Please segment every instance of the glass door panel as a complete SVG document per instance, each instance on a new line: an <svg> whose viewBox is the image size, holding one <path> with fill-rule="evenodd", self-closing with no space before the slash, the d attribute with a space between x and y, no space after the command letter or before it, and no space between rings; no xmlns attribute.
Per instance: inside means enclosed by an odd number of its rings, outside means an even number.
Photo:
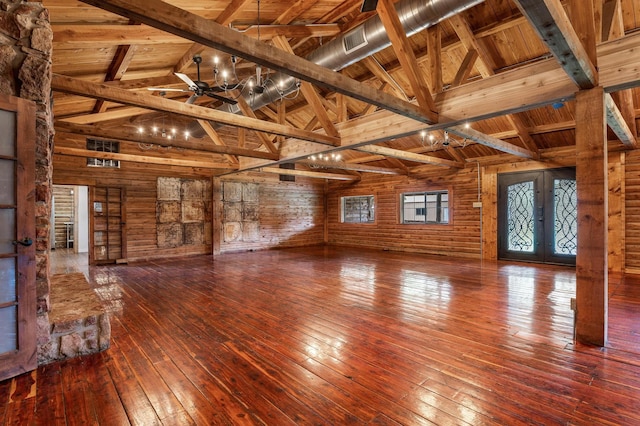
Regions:
<svg viewBox="0 0 640 426"><path fill-rule="evenodd" d="M519 260L550 263L575 264L575 257L577 249L577 189L574 169L554 169L540 171L499 175L498 239L499 243L498 253L500 259Z"/></svg>

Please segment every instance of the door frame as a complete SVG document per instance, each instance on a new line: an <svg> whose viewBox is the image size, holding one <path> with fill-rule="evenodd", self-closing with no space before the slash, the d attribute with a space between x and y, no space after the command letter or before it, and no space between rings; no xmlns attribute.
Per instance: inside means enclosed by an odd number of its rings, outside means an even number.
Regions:
<svg viewBox="0 0 640 426"><path fill-rule="evenodd" d="M28 246L17 244L15 253L13 257L17 257L16 285L17 329L17 350L0 355L0 381L34 370L37 366L36 321L36 307L37 303L35 254L36 250L35 213L35 159L36 121L36 103L19 98L0 94L0 109L16 112L16 157L2 157L2 158L16 161L16 215L16 241L24 241L29 238L32 243Z"/></svg>
<svg viewBox="0 0 640 426"><path fill-rule="evenodd" d="M575 180L575 168L571 167L532 170L502 174L498 174L497 202L497 225L498 259L569 265L575 265L576 255L554 254L553 243L555 238L554 231L554 180L558 178ZM525 181L534 181L534 220L536 224L534 234L535 246L533 253L508 251L506 248L508 244L508 236L504 229L506 222L506 210L503 204L507 202L503 198L506 186Z"/></svg>

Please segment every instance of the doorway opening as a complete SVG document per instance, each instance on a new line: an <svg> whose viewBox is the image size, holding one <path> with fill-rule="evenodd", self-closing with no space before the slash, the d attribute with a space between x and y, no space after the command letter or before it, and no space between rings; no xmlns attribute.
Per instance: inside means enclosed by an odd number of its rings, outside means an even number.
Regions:
<svg viewBox="0 0 640 426"><path fill-rule="evenodd" d="M575 265L577 246L577 189L574 168L563 168L529 172L506 174L498 176L498 253L500 259L559 264Z"/></svg>

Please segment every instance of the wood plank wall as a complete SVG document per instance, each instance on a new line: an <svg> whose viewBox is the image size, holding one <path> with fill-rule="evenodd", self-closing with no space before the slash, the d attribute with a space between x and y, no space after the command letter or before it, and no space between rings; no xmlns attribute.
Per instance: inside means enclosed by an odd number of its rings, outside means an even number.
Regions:
<svg viewBox="0 0 640 426"><path fill-rule="evenodd" d="M211 253L211 244L191 245L174 248L159 249L157 245L156 212L157 190L157 177L171 177L211 179L212 171L198 168L176 167L161 166L149 164L138 164L122 162L120 169L105 169L87 166L84 158L54 155L54 165L53 180L55 184L120 187L126 190L127 198L126 205L127 259L131 261L155 258L169 257Z"/></svg>
<svg viewBox="0 0 640 426"><path fill-rule="evenodd" d="M625 257L626 263L625 272L636 273L640 273L640 152L636 150L630 151L626 154L625 180L625 191L624 195L625 205L625 217L626 221L625 228Z"/></svg>
<svg viewBox="0 0 640 426"><path fill-rule="evenodd" d="M480 209L472 206L478 198L477 166L471 165L457 173L444 169L438 174L411 176L363 175L362 181L353 184L339 183L330 183L327 201L329 240L331 244L346 246L357 246L400 251L415 252L476 258L480 258ZM450 210L450 224L445 224L405 225L400 223L400 197L402 193L431 190L449 190ZM340 200L342 196L374 195L376 200L375 224L346 224L340 222Z"/></svg>

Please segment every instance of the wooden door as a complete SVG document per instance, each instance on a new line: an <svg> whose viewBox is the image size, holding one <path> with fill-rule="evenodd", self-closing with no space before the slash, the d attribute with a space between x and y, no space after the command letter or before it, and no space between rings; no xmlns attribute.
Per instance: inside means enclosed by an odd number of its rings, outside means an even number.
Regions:
<svg viewBox="0 0 640 426"><path fill-rule="evenodd" d="M566 168L520 173L507 174L499 176L499 213L498 217L499 233L499 255L501 259L519 260L559 264L575 264L577 245L577 190L575 178L575 170Z"/></svg>
<svg viewBox="0 0 640 426"><path fill-rule="evenodd" d="M115 187L93 187L91 193L91 211L90 234L91 238L90 257L90 264L115 263L126 258L125 207L125 192L123 188Z"/></svg>
<svg viewBox="0 0 640 426"><path fill-rule="evenodd" d="M0 169L0 381L34 369L37 365L36 348L36 305L35 264L35 169L35 104L21 99L0 95Z"/></svg>

